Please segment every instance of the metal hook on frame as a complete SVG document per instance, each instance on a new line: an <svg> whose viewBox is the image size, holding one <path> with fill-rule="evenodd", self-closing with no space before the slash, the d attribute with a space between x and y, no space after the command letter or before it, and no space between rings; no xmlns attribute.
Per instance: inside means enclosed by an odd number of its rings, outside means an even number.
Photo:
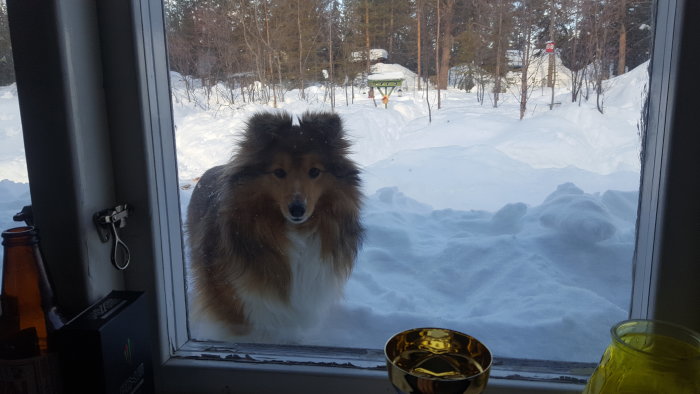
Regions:
<svg viewBox="0 0 700 394"><path fill-rule="evenodd" d="M111 263L119 270L124 270L129 266L130 260L130 252L128 246L120 239L118 229L126 227L126 219L129 215L129 208L127 204L123 204L112 208L103 210L95 214L93 218L102 242L107 242L112 238L112 244Z"/></svg>

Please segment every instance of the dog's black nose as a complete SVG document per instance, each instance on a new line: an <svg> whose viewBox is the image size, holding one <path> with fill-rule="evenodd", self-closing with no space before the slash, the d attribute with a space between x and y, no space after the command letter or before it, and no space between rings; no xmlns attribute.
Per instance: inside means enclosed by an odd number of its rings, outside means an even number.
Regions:
<svg viewBox="0 0 700 394"><path fill-rule="evenodd" d="M289 212L292 217L296 219L300 218L304 215L305 211L305 206L306 205L301 202L292 202L288 207Z"/></svg>

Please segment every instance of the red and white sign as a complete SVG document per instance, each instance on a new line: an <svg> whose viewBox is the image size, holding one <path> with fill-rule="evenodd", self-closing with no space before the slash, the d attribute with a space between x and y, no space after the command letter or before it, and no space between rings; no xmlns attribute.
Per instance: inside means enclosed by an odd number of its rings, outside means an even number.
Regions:
<svg viewBox="0 0 700 394"><path fill-rule="evenodd" d="M546 52L548 53L552 53L554 52L555 44L554 42L547 42L546 45Z"/></svg>

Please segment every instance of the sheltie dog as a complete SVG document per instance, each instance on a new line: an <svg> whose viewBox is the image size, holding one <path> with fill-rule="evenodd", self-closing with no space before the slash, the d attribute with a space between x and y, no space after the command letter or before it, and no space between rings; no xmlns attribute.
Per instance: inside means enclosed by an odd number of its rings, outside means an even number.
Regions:
<svg viewBox="0 0 700 394"><path fill-rule="evenodd" d="M240 339L254 341L272 340L292 342L298 339L300 333L317 323L333 302L338 299L351 272L363 237L363 228L360 221L361 199L359 168L349 158L350 143L346 138L340 117L329 113L305 113L294 126L291 114L283 113L257 113L250 118L235 155L228 163L207 170L196 185L188 207L187 224L197 308L208 319L223 326L229 334Z"/></svg>

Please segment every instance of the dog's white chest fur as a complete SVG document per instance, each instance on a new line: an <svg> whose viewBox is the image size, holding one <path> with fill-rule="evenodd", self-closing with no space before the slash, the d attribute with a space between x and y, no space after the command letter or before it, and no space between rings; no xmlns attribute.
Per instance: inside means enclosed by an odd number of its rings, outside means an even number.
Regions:
<svg viewBox="0 0 700 394"><path fill-rule="evenodd" d="M312 328L327 311L331 304L341 296L343 287L344 279L335 272L331 263L321 259L319 236L314 233L302 233L297 231L290 224L287 233L290 242L287 254L291 272L290 295L288 303L281 301L272 294L241 294L249 321L253 329L250 339L284 341L294 341L304 334L305 330Z"/></svg>

